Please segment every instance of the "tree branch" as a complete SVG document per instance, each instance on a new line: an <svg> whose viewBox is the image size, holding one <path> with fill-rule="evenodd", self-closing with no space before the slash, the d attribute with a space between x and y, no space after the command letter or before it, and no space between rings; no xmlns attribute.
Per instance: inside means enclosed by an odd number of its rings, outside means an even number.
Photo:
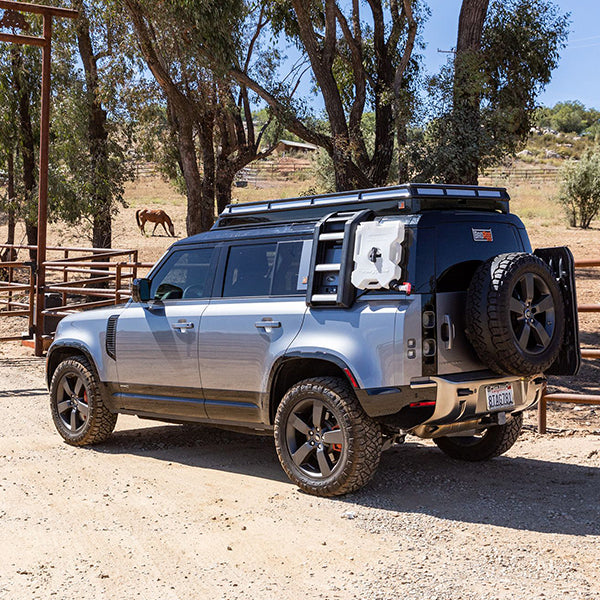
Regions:
<svg viewBox="0 0 600 600"><path fill-rule="evenodd" d="M408 24L408 33L403 55L401 60L396 70L394 81L394 91L396 98L399 96L403 81L404 75L409 64L414 47L417 30L417 24L414 18L412 10L411 0L403 0L403 14L404 14Z"/></svg>
<svg viewBox="0 0 600 600"><path fill-rule="evenodd" d="M140 47L148 66L161 87L170 98L173 103L188 111L193 110L192 102L181 92L160 60L152 41L152 37L149 29L145 21L144 11L138 0L124 0L124 3L130 15L140 43Z"/></svg>
<svg viewBox="0 0 600 600"><path fill-rule="evenodd" d="M283 124L291 131L308 142L323 147L327 152L332 152L333 148L332 141L330 137L308 127L294 115L290 111L282 102L247 74L236 68L232 68L228 73L240 84L246 86L257 94L270 106L278 120Z"/></svg>

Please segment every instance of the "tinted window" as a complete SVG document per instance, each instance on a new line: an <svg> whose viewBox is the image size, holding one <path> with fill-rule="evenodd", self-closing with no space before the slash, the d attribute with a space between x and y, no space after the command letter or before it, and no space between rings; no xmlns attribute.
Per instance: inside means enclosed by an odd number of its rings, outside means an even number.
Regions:
<svg viewBox="0 0 600 600"><path fill-rule="evenodd" d="M295 242L279 243L277 251L272 286L271 295L292 295L296 294L303 284L299 279L299 274L303 245L302 241ZM306 281L303 288L306 289Z"/></svg>
<svg viewBox="0 0 600 600"><path fill-rule="evenodd" d="M226 269L223 293L224 297L259 296L266 296L270 294L270 288L277 244L262 244L234 246L230 248Z"/></svg>
<svg viewBox="0 0 600 600"><path fill-rule="evenodd" d="M223 292L223 297L301 295L306 291L311 249L311 241L300 241L234 246L230 248L227 264Z"/></svg>
<svg viewBox="0 0 600 600"><path fill-rule="evenodd" d="M521 240L517 237L515 228L510 224L499 220L491 221L480 220L467 222L448 223L437 227L436 271L438 284L437 291L457 291L467 289L473 273L477 266L491 257L502 253L522 250Z"/></svg>
<svg viewBox="0 0 600 600"><path fill-rule="evenodd" d="M203 247L176 251L169 256L156 275L152 278L151 287L151 297L158 300L204 298L210 296L210 286L212 282L212 260L214 252L214 248Z"/></svg>

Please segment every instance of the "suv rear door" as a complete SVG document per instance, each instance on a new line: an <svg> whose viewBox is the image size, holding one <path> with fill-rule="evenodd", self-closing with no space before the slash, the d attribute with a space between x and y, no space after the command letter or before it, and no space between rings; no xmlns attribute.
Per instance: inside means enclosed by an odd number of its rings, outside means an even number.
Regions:
<svg viewBox="0 0 600 600"><path fill-rule="evenodd" d="M218 253L214 246L174 247L152 276L150 290L152 301L142 304L130 303L118 317L116 333L116 356L119 390L115 397L120 408L139 412L190 418L205 416L198 362L198 337L201 316L208 305Z"/></svg>
<svg viewBox="0 0 600 600"><path fill-rule="evenodd" d="M264 421L265 397L270 369L276 357L282 355L299 332L306 309L305 297L312 240L271 239L234 243L223 249L215 287L215 296L203 314L200 325L199 360L207 415L213 420L259 423Z"/></svg>
<svg viewBox="0 0 600 600"><path fill-rule="evenodd" d="M448 217L436 226L436 303L437 325L438 374L447 374L485 369L468 340L465 333L466 321L465 311L468 287L476 268L488 259L501 253L526 251L512 216L499 215L494 213L485 213L469 212Z"/></svg>

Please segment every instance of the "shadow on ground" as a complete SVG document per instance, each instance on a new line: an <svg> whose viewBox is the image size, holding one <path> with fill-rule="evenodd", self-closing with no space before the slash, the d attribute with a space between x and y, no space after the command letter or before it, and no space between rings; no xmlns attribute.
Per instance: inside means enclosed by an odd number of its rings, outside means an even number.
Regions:
<svg viewBox="0 0 600 600"><path fill-rule="evenodd" d="M597 501L600 487L600 469L596 467L517 457L501 457L485 463L467 463L451 460L435 448L414 442L406 444L385 453L378 471L371 484L359 492L333 501L405 513L419 513L453 521L488 524L523 530L584 536L600 534L600 506ZM272 438L247 435L205 427L184 425L180 426L163 426L118 432L105 444L95 447L94 451L113 454L133 454L205 469L213 469L282 481L287 481L275 454Z"/></svg>

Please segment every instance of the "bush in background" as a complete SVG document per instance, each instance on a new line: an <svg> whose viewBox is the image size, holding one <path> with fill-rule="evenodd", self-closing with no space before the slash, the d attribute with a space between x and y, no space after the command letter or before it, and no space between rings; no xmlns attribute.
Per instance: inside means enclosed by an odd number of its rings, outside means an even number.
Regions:
<svg viewBox="0 0 600 600"><path fill-rule="evenodd" d="M600 149L585 153L580 161L568 163L563 171L561 189L559 198L566 210L570 225L587 229L600 210Z"/></svg>

